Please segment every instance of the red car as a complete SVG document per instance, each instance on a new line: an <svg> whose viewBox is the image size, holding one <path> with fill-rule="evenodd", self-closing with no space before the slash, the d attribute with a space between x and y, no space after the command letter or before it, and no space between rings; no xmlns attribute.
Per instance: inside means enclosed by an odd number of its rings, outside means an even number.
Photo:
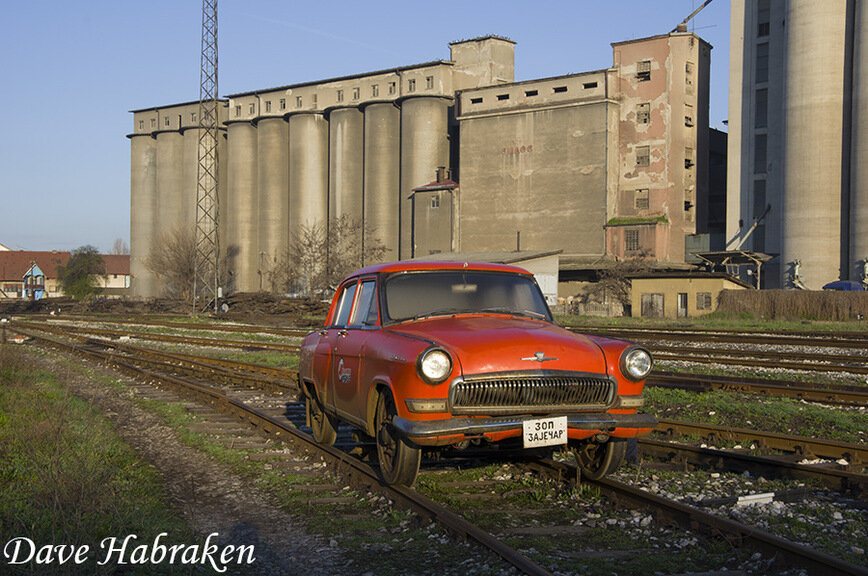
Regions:
<svg viewBox="0 0 868 576"><path fill-rule="evenodd" d="M381 475L387 483L411 485L417 476L422 448L492 443L529 449L574 445L582 474L597 479L615 470L624 458L626 439L649 433L657 423L654 416L638 412L643 403L642 390L653 361L645 349L620 340L575 334L554 324L551 313L533 276L523 269L503 265L437 262L400 262L369 267L351 274L337 289L324 328L305 337L300 356L299 379L307 404L308 422L318 443L334 444L338 421L348 422L376 440Z"/></svg>

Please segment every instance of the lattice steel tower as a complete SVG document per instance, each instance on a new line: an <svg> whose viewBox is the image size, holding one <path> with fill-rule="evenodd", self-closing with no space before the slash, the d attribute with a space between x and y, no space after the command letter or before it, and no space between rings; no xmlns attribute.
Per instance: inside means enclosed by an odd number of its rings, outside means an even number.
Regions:
<svg viewBox="0 0 868 576"><path fill-rule="evenodd" d="M194 311L206 308L213 303L214 311L218 311L219 271L218 209L218 95L217 0L203 0L202 21L199 114L198 171L196 222L196 255L193 297Z"/></svg>

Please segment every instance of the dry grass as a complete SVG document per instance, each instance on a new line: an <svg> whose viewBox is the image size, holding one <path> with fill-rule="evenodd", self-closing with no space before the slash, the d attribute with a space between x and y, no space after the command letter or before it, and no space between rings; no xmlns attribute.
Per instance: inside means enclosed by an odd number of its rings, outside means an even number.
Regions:
<svg viewBox="0 0 868 576"><path fill-rule="evenodd" d="M868 319L868 292L780 290L723 290L719 297L717 314L721 316L775 320L810 320L847 321L862 318Z"/></svg>

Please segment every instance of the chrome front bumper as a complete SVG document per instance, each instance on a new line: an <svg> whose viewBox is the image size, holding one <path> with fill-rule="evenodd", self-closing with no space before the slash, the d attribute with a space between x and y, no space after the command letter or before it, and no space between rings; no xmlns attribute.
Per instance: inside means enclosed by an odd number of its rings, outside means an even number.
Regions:
<svg viewBox="0 0 868 576"><path fill-rule="evenodd" d="M395 416L392 423L402 435L411 440L456 435L478 435L488 433L511 431L521 431L523 421L539 419L540 415L522 415L518 416L483 418L457 418L428 421L412 421ZM567 414L568 429L610 431L619 428L637 429L654 428L657 424L657 418L650 414L619 414L596 413L592 414Z"/></svg>

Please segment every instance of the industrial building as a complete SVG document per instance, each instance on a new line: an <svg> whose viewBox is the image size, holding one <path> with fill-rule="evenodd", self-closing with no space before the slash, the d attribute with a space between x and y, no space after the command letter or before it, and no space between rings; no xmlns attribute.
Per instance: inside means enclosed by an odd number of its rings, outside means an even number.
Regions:
<svg viewBox="0 0 868 576"><path fill-rule="evenodd" d="M854 0L732 0L727 198L727 247L753 250L776 256L764 266L763 287L817 289L834 280L865 280L868 257L868 68L868 6Z"/></svg>
<svg viewBox="0 0 868 576"><path fill-rule="evenodd" d="M359 220L363 241L383 243L388 261L448 252L490 252L516 249L560 252L562 279L577 278L601 263L640 256L669 267L685 264L685 241L697 232L697 206L708 213L709 163L708 113L710 45L681 27L677 32L614 44L611 68L523 82L514 82L514 41L492 35L450 43L450 59L319 81L295 84L229 95L220 110L219 229L222 261L229 272L225 291L270 290L270 273L302 226L322 225L346 215ZM158 296L159 281L146 265L147 256L159 240L179 227L192 228L195 220L197 104L190 103L134 110L131 139L131 269L135 296Z"/></svg>

